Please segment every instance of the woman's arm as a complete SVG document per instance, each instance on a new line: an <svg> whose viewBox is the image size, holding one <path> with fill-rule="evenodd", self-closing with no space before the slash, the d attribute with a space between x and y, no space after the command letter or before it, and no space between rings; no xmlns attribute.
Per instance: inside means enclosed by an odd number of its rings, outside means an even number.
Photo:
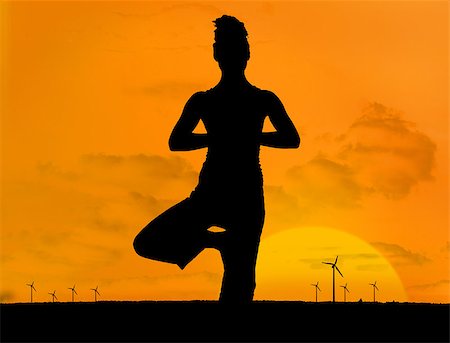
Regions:
<svg viewBox="0 0 450 343"><path fill-rule="evenodd" d="M276 95L271 92L266 92L265 96L266 96L265 102L267 107L268 116L272 124L276 130L275 132L262 132L261 137L260 144L265 146L277 148L298 148L300 144L300 137L293 123L286 112L283 105Z"/></svg>
<svg viewBox="0 0 450 343"><path fill-rule="evenodd" d="M196 93L189 99L184 108L181 116L174 128L169 139L169 146L171 151L186 151L204 148L208 146L208 139L207 134L196 134L192 132L200 121L199 105L201 93Z"/></svg>

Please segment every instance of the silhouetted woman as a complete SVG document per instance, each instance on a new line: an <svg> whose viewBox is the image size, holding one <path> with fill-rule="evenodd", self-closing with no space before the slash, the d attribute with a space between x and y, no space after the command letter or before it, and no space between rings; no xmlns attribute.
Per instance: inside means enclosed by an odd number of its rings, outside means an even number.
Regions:
<svg viewBox="0 0 450 343"><path fill-rule="evenodd" d="M259 89L248 82L244 73L250 54L247 33L243 23L233 17L224 15L214 21L215 25L214 57L222 72L221 81L212 89L194 94L188 101L169 139L169 146L172 151L184 151L208 148L207 156L200 173L198 185L189 197L163 213L148 224L135 238L134 247L138 254L147 258L176 264L182 269L205 248L215 248L220 251L224 266L224 272L220 300L227 302L247 302L252 301L255 287L255 268L258 248L264 220L263 180L259 160L260 145L278 148L297 148L301 140L278 97L269 91ZM277 131L263 134L262 129L267 115ZM207 134L192 133L200 120L204 123ZM215 233L207 230L212 226L222 227L226 231Z"/></svg>

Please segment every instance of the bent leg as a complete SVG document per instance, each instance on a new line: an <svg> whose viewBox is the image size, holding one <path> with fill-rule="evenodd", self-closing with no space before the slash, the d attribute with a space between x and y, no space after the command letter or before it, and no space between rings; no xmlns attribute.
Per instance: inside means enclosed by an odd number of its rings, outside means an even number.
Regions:
<svg viewBox="0 0 450 343"><path fill-rule="evenodd" d="M205 237L208 227L200 215L198 207L193 204L192 200L188 198L169 209L150 222L136 237L133 244L136 253L143 257L155 260L177 264L182 269L205 248Z"/></svg>

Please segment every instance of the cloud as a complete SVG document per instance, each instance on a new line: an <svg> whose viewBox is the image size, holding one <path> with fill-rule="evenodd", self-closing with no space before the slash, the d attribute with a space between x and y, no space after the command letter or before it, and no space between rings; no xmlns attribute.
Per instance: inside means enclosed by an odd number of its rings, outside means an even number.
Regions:
<svg viewBox="0 0 450 343"><path fill-rule="evenodd" d="M376 272L386 270L388 269L388 265L386 264L364 264L362 265L358 265L356 266L356 270L361 271L365 271Z"/></svg>
<svg viewBox="0 0 450 343"><path fill-rule="evenodd" d="M400 199L405 197L410 193L412 188L424 181L429 181L433 179L432 172L435 162L436 145L428 136L417 130L414 124L403 119L400 112L375 102L370 104L362 111L362 115L353 122L345 133L335 136L328 133L317 138L315 143L319 146L323 143L323 151L318 152L314 158L303 164L295 166L287 171L287 182L294 193L299 199L300 206L319 209L324 207L349 208L361 206L366 197L379 194L389 199Z"/></svg>
<svg viewBox="0 0 450 343"><path fill-rule="evenodd" d="M440 252L448 254L449 252L450 254L450 242L447 242L445 246L443 246L440 250ZM446 255L447 257L449 256L447 255Z"/></svg>
<svg viewBox="0 0 450 343"><path fill-rule="evenodd" d="M385 264L381 264L373 263L380 259L380 256L376 254L366 253L357 253L353 254L343 254L339 255L338 265L342 267L345 266L346 261L349 259L363 264L356 266L357 270L380 270L386 268ZM322 269L330 267L325 265L321 262L334 262L335 256L333 257L325 258L321 259L317 258L302 258L297 260L304 263L309 264L311 269ZM314 250L324 250L326 251L331 249L336 250L341 249L338 247L321 247Z"/></svg>
<svg viewBox="0 0 450 343"><path fill-rule="evenodd" d="M11 302L15 297L15 293L9 290L5 290L0 292L0 303L2 303Z"/></svg>
<svg viewBox="0 0 450 343"><path fill-rule="evenodd" d="M187 160L177 156L144 155L144 154L130 155L88 154L81 156L77 164L65 169L52 162L40 163L37 167L41 183L46 183L53 186L57 184L59 189L70 188L73 192L76 188L80 194L93 195L98 199L99 195L106 192L108 196L104 198L109 202L113 199L111 190L122 198L125 194L136 193L157 198L161 196L179 198L181 192L190 193L198 181L198 174Z"/></svg>
<svg viewBox="0 0 450 343"><path fill-rule="evenodd" d="M289 227L298 222L299 216L303 216L305 214L300 210L297 198L292 195L287 193L283 187L267 185L265 187L265 197L267 205L266 208L266 225L271 227L276 226L285 227Z"/></svg>
<svg viewBox="0 0 450 343"><path fill-rule="evenodd" d="M332 160L323 156L319 156L300 166L295 166L287 171L288 184L299 198L300 203L306 203L313 202L316 206L323 207L331 206L338 207L352 207L358 205L364 192L364 188L356 182L355 173L350 166Z"/></svg>
<svg viewBox="0 0 450 343"><path fill-rule="evenodd" d="M164 274L153 276L136 276L116 278L104 279L103 282L106 285L112 285L118 283L122 283L128 281L139 281L152 284L164 282L168 281L172 284L178 280L187 280L200 278L204 281L216 284L217 282L221 280L222 276L220 273L216 273L207 271L202 271L200 272L187 272L172 274Z"/></svg>
<svg viewBox="0 0 450 343"><path fill-rule="evenodd" d="M449 289L450 285L450 280L448 279L443 279L436 282L425 284L414 285L407 287L408 289L419 290L430 290L439 288L443 286L444 286Z"/></svg>
<svg viewBox="0 0 450 343"><path fill-rule="evenodd" d="M342 148L338 158L350 165L355 172L358 183L372 189L388 198L398 199L407 196L412 188L420 182L434 179L431 173L434 166L436 146L427 135L418 131L413 123L403 120L399 112L378 103L372 103L363 111L363 115L354 122L347 133L342 138Z"/></svg>
<svg viewBox="0 0 450 343"><path fill-rule="evenodd" d="M5 208L10 215L4 220L5 229L1 236L8 242L2 252L2 262L6 272L14 271L15 267L21 264L40 271L44 274L53 274L68 270L85 278L99 269L122 264L125 259L134 254L132 243L135 235L150 221L160 213L190 194L198 178L198 174L186 160L177 156L167 157L156 155L134 155L88 154L73 162L64 164L53 161L36 165L35 173L24 182L7 184L4 189L5 195L9 200Z"/></svg>
<svg viewBox="0 0 450 343"><path fill-rule="evenodd" d="M372 242L371 244L377 249L381 251L395 266L416 265L422 265L431 262L431 260L425 256L418 253L412 252L396 244L392 244L380 242Z"/></svg>

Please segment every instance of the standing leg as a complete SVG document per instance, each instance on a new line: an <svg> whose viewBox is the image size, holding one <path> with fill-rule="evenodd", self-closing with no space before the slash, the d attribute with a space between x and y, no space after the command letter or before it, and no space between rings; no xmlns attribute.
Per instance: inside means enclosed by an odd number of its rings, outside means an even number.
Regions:
<svg viewBox="0 0 450 343"><path fill-rule="evenodd" d="M220 296L220 301L227 303L248 303L252 301L256 284L256 275L255 270L260 236L258 232L251 235L241 235L228 231L229 235L224 241L220 250L224 266L224 271Z"/></svg>

